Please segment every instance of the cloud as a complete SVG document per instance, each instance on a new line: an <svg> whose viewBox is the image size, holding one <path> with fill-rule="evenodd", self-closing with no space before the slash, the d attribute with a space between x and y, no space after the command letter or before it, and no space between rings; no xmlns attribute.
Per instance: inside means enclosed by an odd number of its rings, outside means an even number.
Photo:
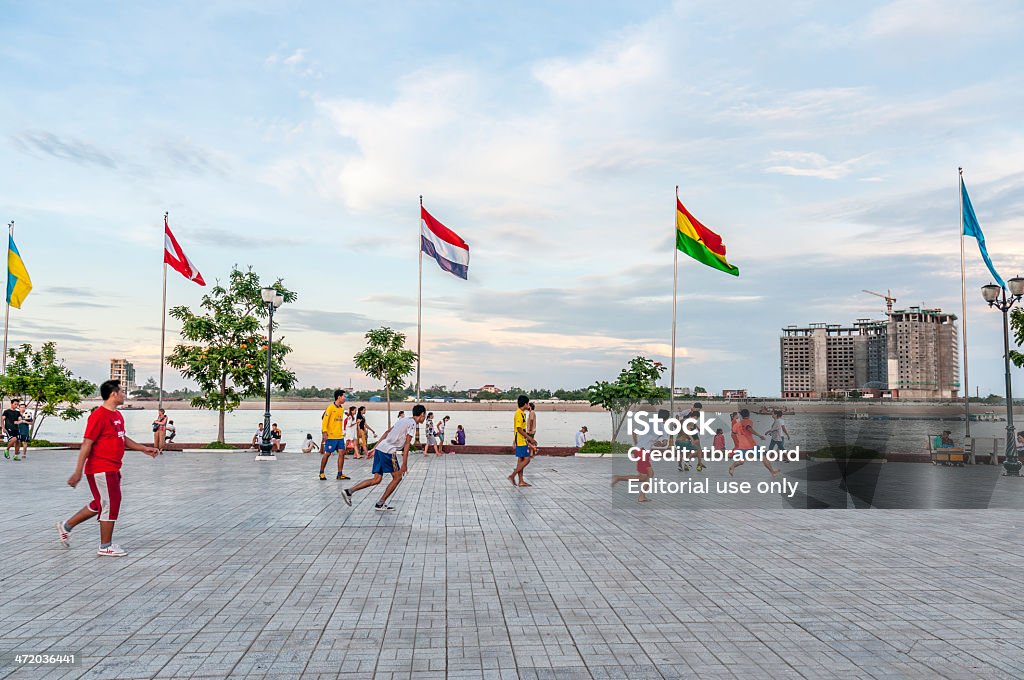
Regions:
<svg viewBox="0 0 1024 680"><path fill-rule="evenodd" d="M416 327L414 323L381 320L377 318L373 318L357 313L288 308L287 313L287 326L289 330L295 329L303 331L336 334L346 334L357 333L361 335L372 328L384 325L400 330Z"/></svg>
<svg viewBox="0 0 1024 680"><path fill-rule="evenodd" d="M595 54L579 59L553 59L542 61L534 66L533 74L556 98L579 101L598 99L631 86L651 81L663 72L664 55L646 30L625 38L624 44L615 41Z"/></svg>
<svg viewBox="0 0 1024 680"><path fill-rule="evenodd" d="M168 164L187 173L200 176L210 174L227 177L229 169L228 163L224 155L197 146L186 139L174 142L167 141L154 146L154 153L160 166L164 168Z"/></svg>
<svg viewBox="0 0 1024 680"><path fill-rule="evenodd" d="M306 243L305 239L275 235L271 237L263 238L234 231L211 227L182 229L181 233L186 236L190 243L203 244L226 248L251 250L273 248L288 248L300 246Z"/></svg>
<svg viewBox="0 0 1024 680"><path fill-rule="evenodd" d="M319 78L321 74L318 62L310 58L310 50L306 48L297 48L289 52L285 51L279 51L267 57L264 62L267 67L278 67L304 78Z"/></svg>
<svg viewBox="0 0 1024 680"><path fill-rule="evenodd" d="M769 163L777 163L766 168L766 172L771 173L834 180L843 178L850 174L854 167L863 161L866 155L840 162L833 162L821 154L814 152L776 151L769 154Z"/></svg>
<svg viewBox="0 0 1024 680"><path fill-rule="evenodd" d="M1021 22L1020 4L995 0L974 3L970 0L895 0L873 11L867 18L865 24L865 36L869 38L901 39L914 38L928 39L972 36L1010 31Z"/></svg>
<svg viewBox="0 0 1024 680"><path fill-rule="evenodd" d="M91 144L72 138L60 137L53 133L42 131L26 131L11 136L11 140L15 147L27 153L38 152L62 160L66 160L84 166L97 166L109 169L117 169L119 163L112 154L103 151Z"/></svg>

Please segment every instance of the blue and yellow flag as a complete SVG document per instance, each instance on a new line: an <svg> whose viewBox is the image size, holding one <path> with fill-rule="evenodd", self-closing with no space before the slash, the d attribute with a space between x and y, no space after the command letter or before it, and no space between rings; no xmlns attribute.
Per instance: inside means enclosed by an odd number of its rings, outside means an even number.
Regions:
<svg viewBox="0 0 1024 680"><path fill-rule="evenodd" d="M20 255L12 236L9 236L7 291L7 304L20 309L24 300L32 289L32 283L26 267Z"/></svg>

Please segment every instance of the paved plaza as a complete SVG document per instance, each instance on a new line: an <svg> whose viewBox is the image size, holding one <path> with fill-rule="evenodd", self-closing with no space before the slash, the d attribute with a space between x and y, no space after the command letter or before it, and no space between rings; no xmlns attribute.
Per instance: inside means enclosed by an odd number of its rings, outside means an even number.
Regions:
<svg viewBox="0 0 1024 680"><path fill-rule="evenodd" d="M66 487L75 454L48 452L19 463L0 461L0 493L7 509L0 518L0 649L81 654L80 667L56 669L0 667L0 677L21 678L752 678L1024 678L1024 627L1020 602L1024 547L1018 511L990 510L681 510L656 501L642 506L608 490L611 462L599 459L539 458L528 469L534 488L520 490L507 483L512 457L457 455L415 461L390 514L374 513L375 490L359 494L351 510L338 497L344 482L316 479L318 457L287 453L273 463L257 463L246 453L168 454L154 461L129 451L124 470L125 499L115 538L130 554L122 558L97 557L97 526L90 521L74 530L71 549L60 548L52 525L85 504L88 486ZM365 461L350 461L345 469L356 481L368 473ZM765 478L761 466L747 465L737 475L750 481Z"/></svg>

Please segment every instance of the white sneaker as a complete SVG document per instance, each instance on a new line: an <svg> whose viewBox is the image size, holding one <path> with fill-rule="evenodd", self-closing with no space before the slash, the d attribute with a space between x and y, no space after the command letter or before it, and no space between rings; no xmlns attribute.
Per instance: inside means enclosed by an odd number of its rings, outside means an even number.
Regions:
<svg viewBox="0 0 1024 680"><path fill-rule="evenodd" d="M127 554L118 544L112 544L106 548L99 548L97 552L98 556L124 556Z"/></svg>
<svg viewBox="0 0 1024 680"><path fill-rule="evenodd" d="M63 547L68 548L70 547L70 532L65 529L63 520L56 523L56 529L58 533L59 542L61 543Z"/></svg>

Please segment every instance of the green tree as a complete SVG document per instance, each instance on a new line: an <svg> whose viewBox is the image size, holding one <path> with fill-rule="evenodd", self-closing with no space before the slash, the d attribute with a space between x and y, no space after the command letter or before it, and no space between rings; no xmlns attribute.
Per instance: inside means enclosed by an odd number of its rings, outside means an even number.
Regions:
<svg viewBox="0 0 1024 680"><path fill-rule="evenodd" d="M601 406L610 412L612 420L612 441L616 441L626 418L626 413L642 403L656 403L668 398L668 389L656 385L665 368L661 363L638 355L622 370L614 382L599 381L587 388L588 400L591 404Z"/></svg>
<svg viewBox="0 0 1024 680"><path fill-rule="evenodd" d="M383 381L386 395L389 429L391 425L391 394L393 390L400 390L405 383L405 379L414 372L417 353L405 348L406 335L385 326L367 332L365 336L367 343L366 347L354 356L355 366L370 378Z"/></svg>
<svg viewBox="0 0 1024 680"><path fill-rule="evenodd" d="M268 313L261 297L262 284L258 275L250 269L243 271L233 267L226 287L217 282L199 303L204 313L197 314L184 305L170 309L170 316L182 322L181 337L187 344L178 344L167 358L167 363L198 384L200 393L190 399L193 406L219 412L217 442L224 442L225 413L236 409L243 398L264 394L267 351L267 337L262 334ZM285 357L292 349L276 338L271 348L271 385L283 390L291 389L295 383L295 374L284 366ZM286 289L279 279L273 286L286 303L295 302L298 294Z"/></svg>
<svg viewBox="0 0 1024 680"><path fill-rule="evenodd" d="M1024 309L1017 307L1011 311L1010 320L1012 339L1018 347L1024 346ZM1010 349L1010 358L1014 365L1020 368L1024 368L1024 353L1018 350Z"/></svg>
<svg viewBox="0 0 1024 680"><path fill-rule="evenodd" d="M31 438L35 439L44 418L54 416L66 421L78 420L86 413L78 407L82 400L92 395L97 386L87 380L76 378L57 356L55 341L45 342L38 351L27 343L8 350L8 361L5 374L0 377L0 398L21 398L33 416Z"/></svg>
<svg viewBox="0 0 1024 680"><path fill-rule="evenodd" d="M706 393L707 391L705 387L697 385L696 387L695 385L693 392L693 396L696 396L703 393Z"/></svg>

